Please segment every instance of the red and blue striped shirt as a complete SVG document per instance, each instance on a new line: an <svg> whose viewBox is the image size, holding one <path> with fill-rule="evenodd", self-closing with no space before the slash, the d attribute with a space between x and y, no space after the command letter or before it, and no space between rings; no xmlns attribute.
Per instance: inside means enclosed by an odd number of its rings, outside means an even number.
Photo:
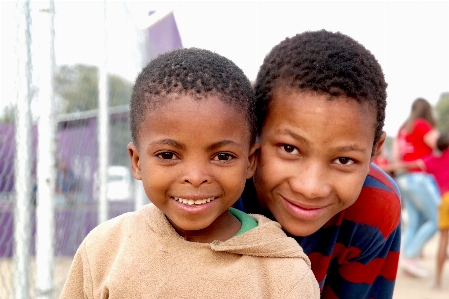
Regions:
<svg viewBox="0 0 449 299"><path fill-rule="evenodd" d="M401 206L399 190L393 179L373 164L371 164L370 171L365 180L361 193L353 205L338 213L316 232L306 237L294 237L302 247L311 260L312 269L320 285L321 293L321 298L331 299L338 298L372 298L381 299L392 298L399 260L401 229ZM248 213L258 213L273 218L257 204L254 187L251 183L246 186L241 199L236 203L236 207Z"/></svg>

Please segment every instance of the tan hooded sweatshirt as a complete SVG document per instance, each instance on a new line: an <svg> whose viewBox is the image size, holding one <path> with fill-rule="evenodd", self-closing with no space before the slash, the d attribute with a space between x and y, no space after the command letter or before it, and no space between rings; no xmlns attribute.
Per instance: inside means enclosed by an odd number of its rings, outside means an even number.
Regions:
<svg viewBox="0 0 449 299"><path fill-rule="evenodd" d="M278 223L259 215L251 215L258 223L257 227L223 242L201 243L187 241L177 234L162 212L152 204L148 204L138 211L124 214L101 224L90 232L78 249L73 261L61 298L243 298L319 298L320 294L318 284L310 267L310 261L296 241L286 236Z"/></svg>

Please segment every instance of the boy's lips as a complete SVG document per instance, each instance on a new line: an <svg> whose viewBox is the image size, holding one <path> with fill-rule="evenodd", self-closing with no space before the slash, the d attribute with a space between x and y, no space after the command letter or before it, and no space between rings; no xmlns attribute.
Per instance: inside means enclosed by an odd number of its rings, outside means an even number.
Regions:
<svg viewBox="0 0 449 299"><path fill-rule="evenodd" d="M199 205L203 204L208 203L217 198L213 196L196 197L194 198L175 197L172 197L174 200L187 205Z"/></svg>
<svg viewBox="0 0 449 299"><path fill-rule="evenodd" d="M314 219L322 215L325 211L329 205L320 206L314 205L309 205L294 203L286 198L281 196L283 200L284 205L288 211L292 214L297 218L308 219Z"/></svg>

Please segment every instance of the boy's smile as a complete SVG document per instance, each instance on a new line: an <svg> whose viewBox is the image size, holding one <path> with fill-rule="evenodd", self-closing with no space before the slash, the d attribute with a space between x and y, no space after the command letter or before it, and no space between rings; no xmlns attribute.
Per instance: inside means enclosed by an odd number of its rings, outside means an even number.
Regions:
<svg viewBox="0 0 449 299"><path fill-rule="evenodd" d="M225 103L215 96L210 95L206 98L197 100L185 95L180 95L153 109L149 109L139 131L138 147L131 143L128 147L131 158L133 175L137 179L141 179L148 198L163 212L179 234L192 241L205 242L230 238L240 229L240 222L228 212L228 208L238 199L243 190L246 179L252 176L255 166L254 147L250 149L250 134L244 113L233 106Z"/></svg>
<svg viewBox="0 0 449 299"><path fill-rule="evenodd" d="M274 217L291 235L306 236L315 232L337 213L353 204L358 197L369 169L375 130L375 110L366 103L362 104L354 99L343 97L328 99L329 95L307 92L298 92L286 88L275 90L260 136L261 149L254 178L257 194L262 206L269 208Z"/></svg>

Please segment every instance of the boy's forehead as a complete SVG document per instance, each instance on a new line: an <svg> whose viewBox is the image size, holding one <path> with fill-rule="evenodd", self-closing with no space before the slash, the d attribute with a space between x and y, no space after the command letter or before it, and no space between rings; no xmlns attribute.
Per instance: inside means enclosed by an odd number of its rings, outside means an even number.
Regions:
<svg viewBox="0 0 449 299"><path fill-rule="evenodd" d="M173 128L182 124L183 128L179 127L180 130L184 129L185 123L181 123L184 119L193 123L204 122L203 130L207 130L210 122L220 118L225 119L235 124L241 124L241 131L250 136L250 131L249 124L244 111L238 105L228 102L213 94L209 94L201 98L197 98L187 95L178 95L164 99L154 107L147 107L139 126L138 140L143 136L151 134L153 128L162 122L170 121L169 125ZM224 126L222 130L227 130Z"/></svg>
<svg viewBox="0 0 449 299"><path fill-rule="evenodd" d="M361 100L344 95L344 91L339 95L330 94L326 92L309 90L300 89L288 86L280 86L273 89L272 97L270 101L270 106L276 105L276 99L281 99L286 97L295 98L301 98L306 95L311 103L314 99L318 101L325 97L330 103L333 101L339 101L352 102L356 103L365 109L368 109L370 114L372 114L376 119L377 110L373 102L366 100Z"/></svg>
<svg viewBox="0 0 449 299"><path fill-rule="evenodd" d="M362 101L346 96L334 96L328 93L306 90L300 90L289 87L275 89L268 108L270 110L280 108L276 105L280 105L284 106L286 104L285 99L289 99L291 107L296 107L295 102L297 101L299 107L307 107L303 105L311 106L317 104L336 107L347 107L348 111L355 104L360 107L356 109L361 114L369 116L363 119L365 122L368 121L372 123L373 133L375 132L377 123L377 110L370 101ZM293 109L291 109L286 113L292 113ZM341 117L345 117L345 115L341 113ZM348 122L351 122L351 119L347 119ZM303 102L305 98L307 102ZM288 114L283 116L288 117Z"/></svg>
<svg viewBox="0 0 449 299"><path fill-rule="evenodd" d="M145 112L143 121L148 121L152 116L156 115L160 115L164 113L171 114L173 106L191 106L192 102L194 103L194 107L200 112L204 106L202 105L209 101L215 101L220 102L229 107L235 110L235 118L244 118L246 123L245 113L242 107L237 103L230 101L226 101L221 94L214 92L209 92L207 93L196 94L186 93L174 93L162 96L155 97L147 103L146 111Z"/></svg>

